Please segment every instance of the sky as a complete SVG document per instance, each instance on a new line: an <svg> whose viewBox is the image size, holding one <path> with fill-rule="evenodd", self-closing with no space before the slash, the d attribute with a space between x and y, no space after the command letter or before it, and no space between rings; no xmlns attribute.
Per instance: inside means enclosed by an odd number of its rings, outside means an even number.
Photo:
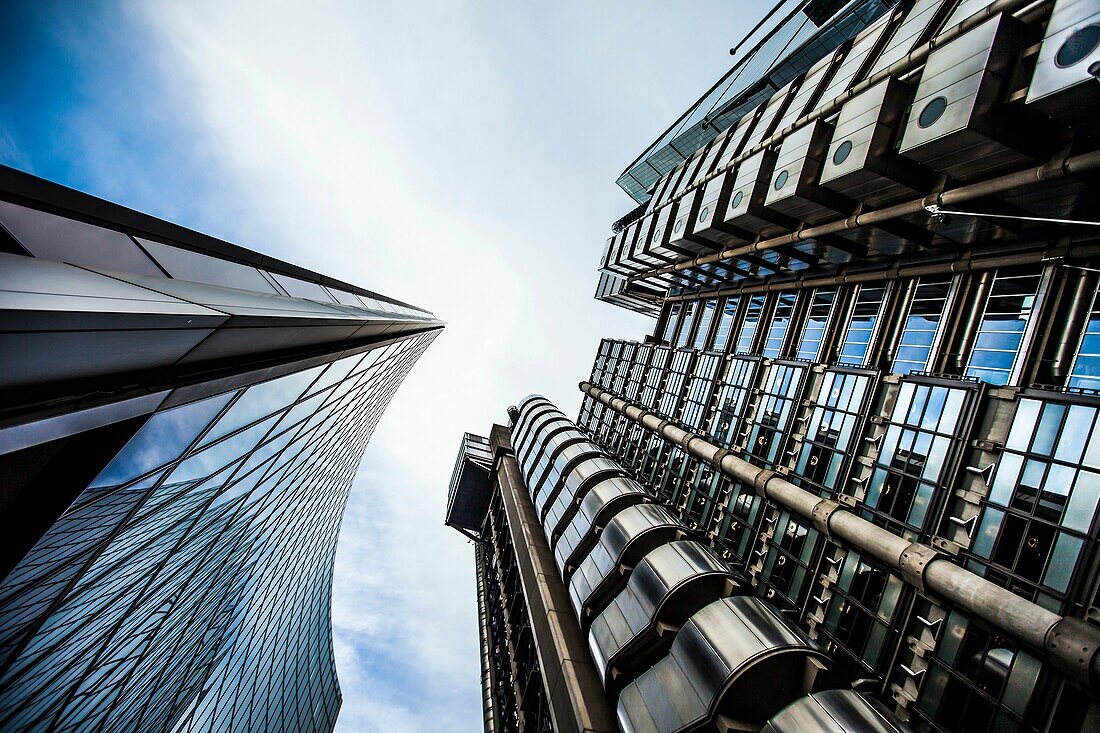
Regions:
<svg viewBox="0 0 1100 733"><path fill-rule="evenodd" d="M434 311L448 326L404 382L375 433L353 488L337 555L333 606L334 646L344 699L338 731L477 731L481 721L472 546L442 523L448 482L463 431L487 434L492 422L507 422L506 408L529 393L544 393L569 415L580 407L579 381L588 376L600 337L640 339L653 328L651 320L594 300L596 267L612 222L635 205L613 182L622 170L729 67L728 50L764 10L753 0L657 2L301 2L9 0L0 7L0 162Z"/></svg>

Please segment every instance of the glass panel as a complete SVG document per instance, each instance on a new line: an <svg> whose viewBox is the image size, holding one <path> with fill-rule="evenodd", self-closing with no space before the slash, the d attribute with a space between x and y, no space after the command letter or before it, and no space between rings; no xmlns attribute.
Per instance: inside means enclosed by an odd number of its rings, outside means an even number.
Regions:
<svg viewBox="0 0 1100 733"><path fill-rule="evenodd" d="M897 353L892 368L893 373L906 374L915 371L926 371L938 329L941 322L952 280L950 276L921 277L917 282L913 299L905 318Z"/></svg>
<svg viewBox="0 0 1100 733"><path fill-rule="evenodd" d="M1100 390L1100 293L1096 298L1080 345L1073 364L1068 383L1069 388Z"/></svg>
<svg viewBox="0 0 1100 733"><path fill-rule="evenodd" d="M717 300L707 300L702 305L702 310L699 320L693 345L694 349L703 349L705 345L717 307Z"/></svg>
<svg viewBox="0 0 1100 733"><path fill-rule="evenodd" d="M91 484L91 488L122 484L176 459L212 421L236 392L229 392L154 414Z"/></svg>
<svg viewBox="0 0 1100 733"><path fill-rule="evenodd" d="M996 275L986 304L981 323L965 374L998 385L1008 384L1032 311L1041 281L1041 272L1037 267L1021 271L1017 270L999 271Z"/></svg>
<svg viewBox="0 0 1100 733"><path fill-rule="evenodd" d="M723 303L722 312L713 348L714 350L724 352L728 344L734 321L736 317L739 301L738 296L732 296L725 299Z"/></svg>
<svg viewBox="0 0 1100 733"><path fill-rule="evenodd" d="M797 293L779 293L763 351L763 355L772 358L780 358L784 341L794 310L797 299Z"/></svg>
<svg viewBox="0 0 1100 733"><path fill-rule="evenodd" d="M836 288L820 288L815 290L813 296L796 355L798 359L816 362L822 360L821 349L827 327L835 305L837 292Z"/></svg>
<svg viewBox="0 0 1100 733"><path fill-rule="evenodd" d="M886 286L864 286L859 287L850 323L848 325L840 352L840 360L844 362L863 365L867 357L869 347L879 320L886 293Z"/></svg>
<svg viewBox="0 0 1100 733"><path fill-rule="evenodd" d="M751 296L747 303L745 316L738 337L736 348L736 353L747 353L751 350L764 306L766 295L761 294Z"/></svg>

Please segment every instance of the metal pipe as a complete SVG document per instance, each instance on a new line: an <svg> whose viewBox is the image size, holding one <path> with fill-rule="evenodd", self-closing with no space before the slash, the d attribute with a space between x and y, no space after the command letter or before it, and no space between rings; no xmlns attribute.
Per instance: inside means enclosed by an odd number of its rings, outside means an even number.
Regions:
<svg viewBox="0 0 1100 733"><path fill-rule="evenodd" d="M1096 697L1100 692L1100 628L1076 619L1057 615L961 567L930 546L909 541L856 515L832 499L824 499L791 483L774 471L753 465L725 449L593 384L580 382L582 392L735 479L752 487L755 492L809 521L829 538L878 559L907 583L942 598L985 621L1047 659L1075 684Z"/></svg>
<svg viewBox="0 0 1100 733"><path fill-rule="evenodd" d="M1067 375L1075 356L1077 345L1089 319L1089 314L1096 295L1097 278L1095 273L1087 271L1079 271L1061 328L1051 367L1051 375L1060 379Z"/></svg>
<svg viewBox="0 0 1100 733"><path fill-rule="evenodd" d="M955 204L1039 183L1051 181L1100 169L1100 150L1058 159L1042 165L989 179L876 210L863 213L815 226L801 228L786 234L683 261L631 277L631 281L734 259L741 256L876 224L904 216L925 212L925 206Z"/></svg>

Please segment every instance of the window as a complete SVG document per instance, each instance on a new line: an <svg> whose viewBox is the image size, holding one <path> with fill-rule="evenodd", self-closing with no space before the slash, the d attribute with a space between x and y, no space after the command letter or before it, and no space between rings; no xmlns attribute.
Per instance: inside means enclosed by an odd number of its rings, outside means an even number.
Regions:
<svg viewBox="0 0 1100 733"><path fill-rule="evenodd" d="M822 360L823 356L821 351L829 321L836 302L837 288L819 288L814 291L809 310L799 343L796 358L816 362Z"/></svg>
<svg viewBox="0 0 1100 733"><path fill-rule="evenodd" d="M693 348L699 350L703 349L706 345L707 339L716 310L717 300L711 300L703 301L699 320L693 344Z"/></svg>
<svg viewBox="0 0 1100 733"><path fill-rule="evenodd" d="M748 300L744 319L738 337L736 348L737 353L747 353L751 352L756 333L765 303L766 294L752 295Z"/></svg>
<svg viewBox="0 0 1100 733"><path fill-rule="evenodd" d="M924 657L929 667L917 682L919 695L914 711L919 717L935 724L938 729L955 733L970 733L974 731L1016 731L1021 729L1021 719L1029 703L1041 670L1039 661L1020 650L1012 641L993 632L976 620L970 620L957 610L938 623L935 652ZM927 619L931 614L926 601L915 607L910 633L918 635L923 631ZM899 665L897 674L901 677L911 676ZM898 684L904 684L906 679L897 679Z"/></svg>
<svg viewBox="0 0 1100 733"><path fill-rule="evenodd" d="M677 350L674 354L672 361L659 403L658 412L670 418L675 418L679 409L684 385L689 370L693 362L692 352L685 350Z"/></svg>
<svg viewBox="0 0 1100 733"><path fill-rule="evenodd" d="M822 630L855 669L853 675L884 674L897 633L894 629L899 602L905 586L900 579L863 559L858 553L831 546L822 564L823 569L839 566L836 582L832 586L832 595L821 604L824 617Z"/></svg>
<svg viewBox="0 0 1100 733"><path fill-rule="evenodd" d="M863 366L866 362L871 341L880 318L887 290L885 286L864 286L859 287L851 317L840 352L840 361Z"/></svg>
<svg viewBox="0 0 1100 733"><path fill-rule="evenodd" d="M683 305L683 314L679 331L676 341L676 346L680 348L688 346L691 332L695 319L698 301L686 301Z"/></svg>
<svg viewBox="0 0 1100 733"><path fill-rule="evenodd" d="M755 382L756 371L759 363L759 357L732 357L728 362L718 389L717 408L710 427L709 436L722 447L729 449L737 442L737 431L746 406L747 400Z"/></svg>
<svg viewBox="0 0 1100 733"><path fill-rule="evenodd" d="M1080 389L1100 390L1100 293L1094 301L1092 310L1068 380L1068 387Z"/></svg>
<svg viewBox="0 0 1100 733"><path fill-rule="evenodd" d="M975 402L976 386L903 381L872 469L863 501L872 511L864 511L864 516L897 532L921 532L933 502L939 500L945 492L945 482L961 448L962 436Z"/></svg>
<svg viewBox="0 0 1100 733"><path fill-rule="evenodd" d="M1006 585L1061 614L1086 547L1097 542L1090 538L1100 494L1100 430L1096 429L1097 405L1021 398L1011 425L1005 448L992 474L990 489L970 550L975 559L970 563L976 571Z"/></svg>
<svg viewBox="0 0 1100 733"><path fill-rule="evenodd" d="M965 374L982 379L994 385L1004 385L1009 383L1032 312L1041 281L1041 272L1037 267L1024 270L997 271L988 297L978 332Z"/></svg>
<svg viewBox="0 0 1100 733"><path fill-rule="evenodd" d="M738 310L739 298L735 296L726 298L723 302L722 310L713 349L717 351L725 352L729 342L730 336Z"/></svg>
<svg viewBox="0 0 1100 733"><path fill-rule="evenodd" d="M914 296L904 320L902 333L891 371L903 375L915 371L923 371L927 369L939 326L941 324L952 280L950 276L921 277L916 284Z"/></svg>
<svg viewBox="0 0 1100 733"><path fill-rule="evenodd" d="M767 552L762 573L759 577L766 598L789 609L796 609L801 607L803 592L808 589L807 579L810 575L809 570L820 536L819 532L788 512L772 508L769 519L774 524L774 535L766 541Z"/></svg>
<svg viewBox="0 0 1100 733"><path fill-rule="evenodd" d="M698 357L690 382L680 420L685 427L690 430L698 430L702 424L711 393L711 389L721 361L719 356L712 354L703 354Z"/></svg>
<svg viewBox="0 0 1100 733"><path fill-rule="evenodd" d="M772 358L779 358L782 354L784 340L792 318L797 300L797 293L779 293L764 347L762 355Z"/></svg>
<svg viewBox="0 0 1100 733"><path fill-rule="evenodd" d="M761 461L765 466L772 467L776 464L783 439L787 435L796 410L806 367L801 365L773 363L769 368L755 406L746 417L748 431L745 445L747 452Z"/></svg>
<svg viewBox="0 0 1100 733"><path fill-rule="evenodd" d="M818 395L813 404L807 426L806 437L800 447L793 478L808 488L815 489L824 496L831 496L836 488L848 455L856 451L855 441L864 403L872 388L873 378L871 374L832 369L825 372Z"/></svg>
<svg viewBox="0 0 1100 733"><path fill-rule="evenodd" d="M681 302L672 302L670 308L663 332L661 335L661 340L666 343L670 343L675 333L682 307Z"/></svg>

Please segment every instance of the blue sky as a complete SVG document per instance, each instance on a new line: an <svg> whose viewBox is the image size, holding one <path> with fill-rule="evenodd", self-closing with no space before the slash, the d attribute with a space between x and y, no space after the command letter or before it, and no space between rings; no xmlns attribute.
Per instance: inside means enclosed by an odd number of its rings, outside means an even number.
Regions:
<svg viewBox="0 0 1100 733"><path fill-rule="evenodd" d="M479 730L481 725L472 550L458 534L441 526L447 483L462 431L486 432L493 421L506 422L505 408L529 392L541 392L574 415L600 336L641 338L652 322L593 300L597 263L611 222L634 206L613 182L624 167L729 66L727 50L763 11L757 2L441 3L398 2L89 2L6 2L0 12L0 162L434 310L450 324L399 390L369 447L349 505L337 560L333 613L335 645L344 699L339 731Z"/></svg>

